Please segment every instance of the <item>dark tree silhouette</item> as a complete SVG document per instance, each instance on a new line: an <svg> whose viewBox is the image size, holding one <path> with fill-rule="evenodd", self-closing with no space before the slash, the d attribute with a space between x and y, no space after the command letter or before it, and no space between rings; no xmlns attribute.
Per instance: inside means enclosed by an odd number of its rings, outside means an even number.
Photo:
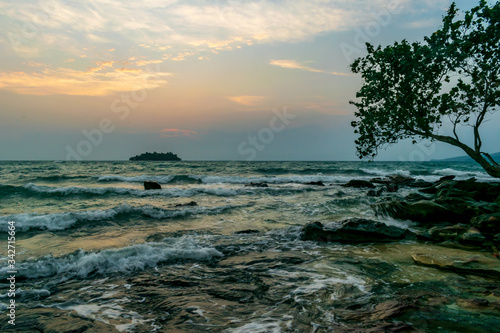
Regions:
<svg viewBox="0 0 500 333"><path fill-rule="evenodd" d="M500 102L500 1L490 7L485 0L481 0L478 6L464 13L463 19L459 19L456 4L452 4L443 20L443 26L422 42L409 43L405 40L386 47L375 47L367 42L368 55L357 59L351 64L352 72L361 74L364 83L356 96L359 100L349 102L357 107L355 115L359 119L351 124L359 136L356 141L358 157L374 158L380 148L403 139L426 139L441 141L460 148L475 161L481 165L488 174L494 177L500 177L500 165L495 162L488 153L482 151L482 140L479 129L488 116L498 111ZM437 134L446 119L452 122L453 134L447 135ZM473 142L467 144L463 142L463 130L468 127L473 131Z"/></svg>

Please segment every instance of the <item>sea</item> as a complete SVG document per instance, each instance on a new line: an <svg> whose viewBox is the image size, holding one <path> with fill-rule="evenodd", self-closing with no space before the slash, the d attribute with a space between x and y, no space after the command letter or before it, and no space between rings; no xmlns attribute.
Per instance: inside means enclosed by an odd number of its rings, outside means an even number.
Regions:
<svg viewBox="0 0 500 333"><path fill-rule="evenodd" d="M348 218L366 218L405 228L419 228L415 223L376 215L370 205L382 199L367 195L367 189L342 187L350 180L402 175L433 182L447 175L487 182L495 181L476 164L463 162L275 162L186 161L172 162L89 161L1 161L0 166L0 291L0 331L55 332L366 332L373 328L411 325L423 332L492 332L492 327L500 327L500 317L496 314L481 313L443 301L431 309L426 307L396 313L391 303L407 304L432 291L436 300L460 293L473 293L467 285L488 285L486 278L467 277L413 264L411 254L422 250L440 252L444 247L412 241L384 244L345 244L302 241L300 236L303 225L315 221L334 224ZM382 198L402 198L419 189L402 187L397 193L382 193ZM15 327L8 322L11 299L15 299ZM162 190L144 190L143 181L159 182ZM15 274L15 289L7 278ZM15 255L8 251L10 245L15 247ZM15 290L15 298L8 295L11 289ZM314 185L310 182L322 182L324 186ZM13 234L16 240L7 242Z"/></svg>

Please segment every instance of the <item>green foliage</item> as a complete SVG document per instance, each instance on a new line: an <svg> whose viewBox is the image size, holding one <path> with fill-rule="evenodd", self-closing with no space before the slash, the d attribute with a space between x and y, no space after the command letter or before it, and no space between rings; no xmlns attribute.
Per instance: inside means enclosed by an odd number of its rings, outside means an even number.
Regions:
<svg viewBox="0 0 500 333"><path fill-rule="evenodd" d="M181 160L177 155L170 152L166 153L158 153L156 152L152 153L147 152L133 157L132 157L128 160L133 161L181 161Z"/></svg>
<svg viewBox="0 0 500 333"><path fill-rule="evenodd" d="M443 20L442 27L422 42L410 43L404 40L385 47L367 44L367 55L354 61L351 65L352 72L361 74L363 85L356 96L359 100L349 102L357 107L356 116L358 120L351 123L359 137L356 141L358 157L374 158L381 147L408 138L425 138L447 142L463 149L469 154L477 154L475 160L481 159L481 140L479 128L488 113L497 112L500 101L500 1L490 7L482 0L478 6L465 13L460 20L456 6L452 4ZM470 125L474 130L474 143L471 148L460 141L457 131L463 124ZM442 136L437 133L446 118L452 120L454 136Z"/></svg>

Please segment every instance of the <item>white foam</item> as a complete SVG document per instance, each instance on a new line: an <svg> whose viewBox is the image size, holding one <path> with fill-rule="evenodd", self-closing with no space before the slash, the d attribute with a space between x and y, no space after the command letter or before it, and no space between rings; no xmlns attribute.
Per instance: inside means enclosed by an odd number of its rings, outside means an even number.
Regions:
<svg viewBox="0 0 500 333"><path fill-rule="evenodd" d="M271 318L263 318L256 321L247 324L238 328L226 330L225 332L238 333L281 333L281 325L282 321Z"/></svg>
<svg viewBox="0 0 500 333"><path fill-rule="evenodd" d="M210 207L197 206L175 210L177 209L168 210L149 205L140 206L136 207L124 204L107 210L95 210L80 212L72 212L45 214L31 213L16 214L0 217L0 232L8 232L8 221L16 221L16 229L22 231L26 231L30 229L37 229L55 231L64 230L72 227L78 223L87 222L108 220L116 218L119 214L138 214L157 219L162 219L182 217L193 215L207 215L218 214L230 209L243 206L229 205Z"/></svg>
<svg viewBox="0 0 500 333"><path fill-rule="evenodd" d="M77 277L84 278L91 275L98 274L128 273L156 266L161 263L184 261L207 261L224 256L220 252L213 248L200 247L192 237L182 237L171 243L143 243L116 249L109 249L98 252L89 252L80 250L63 257L46 256L34 262L15 263L20 275L30 278L36 278L57 275L63 275L67 277ZM0 269L0 276L5 276L8 269L5 267Z"/></svg>
<svg viewBox="0 0 500 333"><path fill-rule="evenodd" d="M444 169L436 170L432 172L434 174L446 176L447 175L453 175L460 178L461 177L468 177L487 178L491 178L486 172L466 171L461 171L450 168L446 168Z"/></svg>
<svg viewBox="0 0 500 333"><path fill-rule="evenodd" d="M174 175L160 176L145 175L137 176L132 176L126 177L128 176L110 175L104 175L98 177L98 181L108 181L131 182L137 182L141 183L147 181L152 181L160 183L168 183L175 177Z"/></svg>
<svg viewBox="0 0 500 333"><path fill-rule="evenodd" d="M360 170L368 174L370 174L380 176L398 175L405 176L410 176L410 171L398 169L396 170L384 170L377 168L361 168L358 170Z"/></svg>

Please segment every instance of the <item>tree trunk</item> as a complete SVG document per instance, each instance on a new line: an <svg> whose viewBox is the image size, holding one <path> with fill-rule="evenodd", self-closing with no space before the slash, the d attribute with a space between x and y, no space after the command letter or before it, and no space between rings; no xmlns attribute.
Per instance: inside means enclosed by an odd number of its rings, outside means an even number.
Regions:
<svg viewBox="0 0 500 333"><path fill-rule="evenodd" d="M500 166L492 164L487 159L483 157L481 153L476 151L460 141L456 139L449 136L443 136L430 133L422 133L425 135L439 141L447 143L460 148L469 156L475 161L482 166L482 167L487 173L489 175L495 178L500 178ZM421 133L417 133L418 135L422 135Z"/></svg>

